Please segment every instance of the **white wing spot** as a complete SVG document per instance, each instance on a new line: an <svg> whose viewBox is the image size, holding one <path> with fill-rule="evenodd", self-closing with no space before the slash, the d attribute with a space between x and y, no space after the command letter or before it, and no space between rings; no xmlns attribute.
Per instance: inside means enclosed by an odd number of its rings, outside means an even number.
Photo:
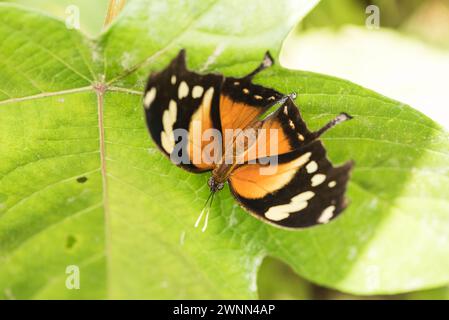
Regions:
<svg viewBox="0 0 449 320"><path fill-rule="evenodd" d="M300 141L304 141L304 136L302 134L298 134L298 138Z"/></svg>
<svg viewBox="0 0 449 320"><path fill-rule="evenodd" d="M161 142L162 146L170 155L173 150L175 142L174 141L173 126L176 121L177 113L177 105L174 100L170 100L168 109L164 111L162 119L163 127L164 130L161 133Z"/></svg>
<svg viewBox="0 0 449 320"><path fill-rule="evenodd" d="M171 83L172 85L176 84L176 75L172 75L171 78Z"/></svg>
<svg viewBox="0 0 449 320"><path fill-rule="evenodd" d="M335 187L337 183L335 182L337 181L330 181L328 184L329 187L331 188Z"/></svg>
<svg viewBox="0 0 449 320"><path fill-rule="evenodd" d="M288 108L289 107L285 106L284 107L283 113L288 116Z"/></svg>
<svg viewBox="0 0 449 320"><path fill-rule="evenodd" d="M209 116L210 114L211 105L214 91L214 87L209 87L204 94L200 105L192 116L190 120L189 129L189 144L190 146L187 151L191 159L195 161L196 157L196 152L195 154L194 148L190 148L196 146L195 142L196 143L201 143L201 133L198 140L194 131L197 131L198 125L204 121L203 116ZM201 157L201 153L197 156Z"/></svg>
<svg viewBox="0 0 449 320"><path fill-rule="evenodd" d="M326 177L324 174L315 174L312 178L311 180L312 184L310 184L314 187L319 185L325 181Z"/></svg>
<svg viewBox="0 0 449 320"><path fill-rule="evenodd" d="M317 221L320 223L324 224L329 222L332 218L334 214L336 207L332 205L323 210L320 216Z"/></svg>
<svg viewBox="0 0 449 320"><path fill-rule="evenodd" d="M268 209L265 213L265 217L273 221L279 221L289 217L290 213L296 212L302 210L308 206L308 201L315 196L315 193L311 191L307 191L297 195L290 200L290 203L283 205L275 206Z"/></svg>
<svg viewBox="0 0 449 320"><path fill-rule="evenodd" d="M175 101L174 100L170 100L169 105L169 111L171 120L173 124L176 122L177 112L177 105Z"/></svg>
<svg viewBox="0 0 449 320"><path fill-rule="evenodd" d="M235 81L234 84L236 86L238 86L240 83L241 82Z"/></svg>
<svg viewBox="0 0 449 320"><path fill-rule="evenodd" d="M292 120L289 120L289 124L292 129L295 129L295 126Z"/></svg>
<svg viewBox="0 0 449 320"><path fill-rule="evenodd" d="M204 88L201 86L197 86L199 85L195 86L194 86L192 90L192 96L193 98L197 98L201 97L204 91Z"/></svg>
<svg viewBox="0 0 449 320"><path fill-rule="evenodd" d="M146 109L150 109L149 108L153 102L156 96L156 88L154 87L152 87L147 93L145 96L144 101L144 105Z"/></svg>
<svg viewBox="0 0 449 320"><path fill-rule="evenodd" d="M246 88L245 88L242 90L244 94L249 94L249 90Z"/></svg>
<svg viewBox="0 0 449 320"><path fill-rule="evenodd" d="M178 91L178 98L181 99L188 96L189 92L189 88L186 82L184 81L182 81L179 86Z"/></svg>
<svg viewBox="0 0 449 320"><path fill-rule="evenodd" d="M254 95L254 98L257 100L261 100L264 98L262 96L258 95Z"/></svg>
<svg viewBox="0 0 449 320"><path fill-rule="evenodd" d="M316 172L318 169L318 165L315 161L311 161L308 165L307 163L306 169L309 174Z"/></svg>
<svg viewBox="0 0 449 320"><path fill-rule="evenodd" d="M288 218L290 214L288 212L272 210L274 208L272 207L266 212L265 213L265 217L270 220L275 221L279 221Z"/></svg>
<svg viewBox="0 0 449 320"><path fill-rule="evenodd" d="M174 148L174 141L173 136L169 136L165 133L167 132L162 131L161 134L161 142L162 146L170 155Z"/></svg>

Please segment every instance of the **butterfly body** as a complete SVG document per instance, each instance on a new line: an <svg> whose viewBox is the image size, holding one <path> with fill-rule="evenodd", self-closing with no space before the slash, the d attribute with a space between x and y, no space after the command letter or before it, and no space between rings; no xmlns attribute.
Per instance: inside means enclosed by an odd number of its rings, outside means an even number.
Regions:
<svg viewBox="0 0 449 320"><path fill-rule="evenodd" d="M349 162L339 167L334 167L326 157L326 151L318 137L338 123L351 119L349 115L342 113L318 131L309 131L294 102L296 94L285 95L275 90L252 83L252 77L274 63L268 52L262 62L254 71L242 78L226 77L219 74L198 74L187 69L184 49L164 70L150 75L144 97L144 109L148 128L155 143L172 162L184 169L196 173L212 171L208 184L211 193L207 201L212 202L215 193L221 190L227 182L231 191L238 202L254 216L276 226L296 229L326 223L335 218L347 205L344 195L353 163ZM279 105L278 109L264 118L261 117L275 105Z"/></svg>
<svg viewBox="0 0 449 320"><path fill-rule="evenodd" d="M238 166L238 163L235 153L230 156L234 159L230 163L226 161L228 157L225 153L217 164L215 168L212 172L211 181L212 182L208 183L211 188L211 191L213 191L215 186L220 185L227 182L234 169ZM260 128L262 124L259 120L253 123L249 124L245 129L247 130L252 129L256 130ZM236 142L235 140L239 137L235 137L232 141L225 146L224 149L233 152L236 146Z"/></svg>

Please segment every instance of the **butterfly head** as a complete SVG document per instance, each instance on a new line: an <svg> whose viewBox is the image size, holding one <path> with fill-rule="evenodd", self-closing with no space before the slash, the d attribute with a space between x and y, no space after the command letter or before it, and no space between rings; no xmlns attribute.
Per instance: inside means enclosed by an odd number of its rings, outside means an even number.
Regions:
<svg viewBox="0 0 449 320"><path fill-rule="evenodd" d="M225 183L216 181L214 177L212 176L211 176L208 181L208 185L210 189L211 192L214 193L223 189Z"/></svg>

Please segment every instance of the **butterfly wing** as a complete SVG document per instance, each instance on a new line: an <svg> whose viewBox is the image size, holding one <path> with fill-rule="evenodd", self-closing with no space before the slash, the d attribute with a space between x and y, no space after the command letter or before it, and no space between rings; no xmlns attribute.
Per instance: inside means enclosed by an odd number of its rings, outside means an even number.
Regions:
<svg viewBox="0 0 449 320"><path fill-rule="evenodd" d="M310 132L305 123L302 119L299 110L291 99L287 99L283 105L263 120L257 133L257 137L251 145L247 148L244 160L248 163L259 158L275 156L285 154L297 149L311 142L314 138L314 134Z"/></svg>
<svg viewBox="0 0 449 320"><path fill-rule="evenodd" d="M224 82L220 98L220 118L221 128L223 132L227 129L244 129L278 101L283 95L275 90L258 85L252 83L251 78L247 76L242 78L226 78Z"/></svg>
<svg viewBox="0 0 449 320"><path fill-rule="evenodd" d="M153 139L161 150L176 164L190 171L198 172L207 171L213 169L221 156L225 145L225 130L230 129L234 130L244 128L254 122L262 114L277 102L283 95L275 90L251 83L254 73L241 78L225 78L221 75L213 74L207 74L203 75L187 70L185 59L185 51L181 50L177 57L173 60L165 70L151 75L145 90L144 103L147 124ZM206 140L202 136L209 129L217 129L213 136L206 134ZM268 52L266 57L272 64L272 59ZM205 152L207 147L213 151Z"/></svg>
<svg viewBox="0 0 449 320"><path fill-rule="evenodd" d="M278 131L277 137L278 151L265 157L258 157L255 163L248 162L237 167L232 173L229 179L231 191L237 200L249 211L262 220L280 226L290 228L302 228L328 222L338 216L346 206L346 201L344 197L349 176L353 163L349 162L340 167L333 167L327 158L325 149L321 142L315 139L314 134L308 130L293 102L289 100L274 113L264 120L264 128ZM257 144L265 144L265 139L257 139Z"/></svg>
<svg viewBox="0 0 449 320"><path fill-rule="evenodd" d="M177 57L173 59L167 68L160 72L151 74L147 84L144 96L144 105L146 122L153 140L165 155L169 157L176 164L187 170L195 172L207 171L213 169L214 164L203 156L203 152L206 145L215 143L216 139L212 138L208 141L202 141L203 133L209 129L215 129L220 127L219 111L220 93L223 82L223 76L215 74L208 74L202 75L188 70L186 64L185 51L181 50Z"/></svg>

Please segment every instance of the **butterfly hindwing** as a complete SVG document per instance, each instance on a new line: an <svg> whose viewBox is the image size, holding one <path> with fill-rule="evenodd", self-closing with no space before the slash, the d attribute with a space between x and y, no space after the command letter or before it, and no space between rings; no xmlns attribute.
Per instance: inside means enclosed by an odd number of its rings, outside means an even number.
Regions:
<svg viewBox="0 0 449 320"><path fill-rule="evenodd" d="M288 99L280 108L264 120L262 128L269 129L276 129L278 150L264 158L258 157L256 161L249 161L237 167L232 173L229 180L231 190L236 199L248 210L260 218L270 223L290 228L300 228L322 223L326 223L337 216L346 206L344 195L352 166L351 161L336 169L326 157L326 151L320 140L316 140L315 133L309 131L301 117L297 108L292 100ZM265 139L258 139L252 147L260 150L260 144L268 143Z"/></svg>
<svg viewBox="0 0 449 320"><path fill-rule="evenodd" d="M318 140L299 150L278 157L279 164L276 173L264 175L260 169L264 166L260 164L245 164L236 169L232 174L229 181L232 193L242 206L260 218L270 223L289 228L301 228L327 222L335 218L346 206L344 195L352 166L352 161L342 166L334 168L326 157L324 148Z"/></svg>
<svg viewBox="0 0 449 320"><path fill-rule="evenodd" d="M212 164L203 162L201 155L204 145L200 138L205 130L219 127L220 123L218 110L220 93L223 82L223 76L215 74L207 74L203 75L187 70L184 49L175 57L167 68L160 72L152 74L149 79L145 90L144 101L145 114L148 128L153 139L160 149L177 164L190 171L200 172L209 170L213 168ZM199 131L199 137L194 135L194 123ZM200 156L192 159L196 151Z"/></svg>

